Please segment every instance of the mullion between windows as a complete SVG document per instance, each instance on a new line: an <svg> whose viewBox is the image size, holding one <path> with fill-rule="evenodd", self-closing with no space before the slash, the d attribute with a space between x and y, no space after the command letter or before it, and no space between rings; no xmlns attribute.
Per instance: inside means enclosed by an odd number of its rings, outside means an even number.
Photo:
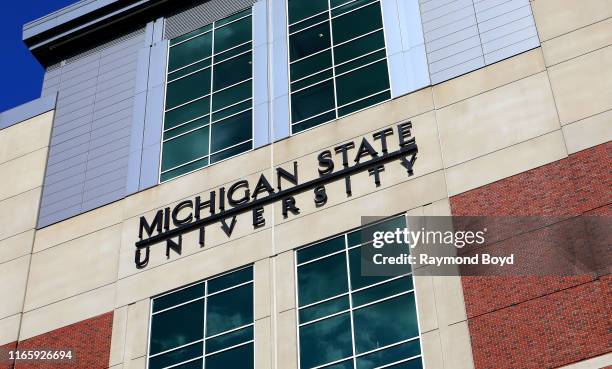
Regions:
<svg viewBox="0 0 612 369"><path fill-rule="evenodd" d="M349 313L351 328L352 357L353 367L355 369L357 369L356 362L355 333L353 313L352 288L350 274L351 276L350 269L349 253L347 248L348 244L347 234L345 232L344 237L344 243L345 259L347 270L347 279L349 295Z"/></svg>
<svg viewBox="0 0 612 369"><path fill-rule="evenodd" d="M207 322L208 298L208 286L209 284L207 280L205 283L205 295L204 314L203 335L202 349L203 357L202 361L203 367L204 369L206 366L206 362L205 364L206 358L205 359L206 354L206 341L207 337L206 336ZM213 26L213 30L214 32L214 28Z"/></svg>
<svg viewBox="0 0 612 369"><path fill-rule="evenodd" d="M332 65L333 69L332 70L333 85L334 95L334 111L335 119L339 118L338 117L338 113L337 104L338 106L337 90L336 77L335 66L334 45L333 29L332 24L331 4L331 0L328 0L328 15L329 19L328 21L330 33L330 41L332 50L331 51ZM351 321L351 327L352 325L352 319Z"/></svg>
<svg viewBox="0 0 612 369"><path fill-rule="evenodd" d="M214 79L215 77L214 72L215 68L215 64L211 64L210 95L211 93L209 104L209 113L211 116L211 121L212 121L213 99L213 95ZM210 160L212 145L212 122L211 124L209 129L208 148L208 156L209 154L208 164L210 165L211 160ZM212 55L214 59L215 53L215 49L216 39L215 39L216 21L213 25L212 34L212 44L211 42L212 50Z"/></svg>

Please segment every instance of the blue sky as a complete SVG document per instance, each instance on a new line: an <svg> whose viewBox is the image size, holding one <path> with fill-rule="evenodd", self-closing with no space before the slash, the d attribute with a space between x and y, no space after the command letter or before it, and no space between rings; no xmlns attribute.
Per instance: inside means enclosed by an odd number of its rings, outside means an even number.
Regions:
<svg viewBox="0 0 612 369"><path fill-rule="evenodd" d="M30 53L22 41L22 28L23 24L78 1L76 0L21 0L17 1L4 1L1 8L0 23L0 43L2 50L2 58L0 58L0 112L4 111L39 97L42 85L44 69Z"/></svg>

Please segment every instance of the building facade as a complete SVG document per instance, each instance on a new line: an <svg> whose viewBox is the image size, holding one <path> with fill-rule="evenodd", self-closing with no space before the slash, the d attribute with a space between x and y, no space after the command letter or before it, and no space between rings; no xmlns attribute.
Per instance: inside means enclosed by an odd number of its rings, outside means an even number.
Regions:
<svg viewBox="0 0 612 369"><path fill-rule="evenodd" d="M378 217L375 227L406 227L406 216L611 216L612 205L612 3L608 0L278 0L141 1L85 0L24 25L23 40L46 70L40 99L0 114L0 252L0 340L2 368L254 368L259 369L466 368L602 368L612 366L611 283L609 266L594 274L571 276L417 276L371 277L358 272L360 249L370 229L363 217ZM58 351L55 361L13 356L16 351Z"/></svg>

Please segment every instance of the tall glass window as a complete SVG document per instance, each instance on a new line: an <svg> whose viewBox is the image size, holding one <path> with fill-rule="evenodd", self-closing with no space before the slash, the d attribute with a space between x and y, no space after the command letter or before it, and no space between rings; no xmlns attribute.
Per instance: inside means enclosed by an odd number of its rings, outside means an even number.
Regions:
<svg viewBox="0 0 612 369"><path fill-rule="evenodd" d="M300 368L355 369L391 368L396 369L422 369L419 331L412 275L408 274L395 277L373 277L361 275L361 249L371 241L371 234L376 230L392 230L405 227L405 218L402 216L333 238L296 251L299 355Z"/></svg>
<svg viewBox="0 0 612 369"><path fill-rule="evenodd" d="M252 149L253 128L252 97L252 25L251 8L171 40L169 50L160 181L164 181Z"/></svg>
<svg viewBox="0 0 612 369"><path fill-rule="evenodd" d="M292 132L296 133L391 98L380 0L288 0L290 83L290 94Z"/></svg>
<svg viewBox="0 0 612 369"><path fill-rule="evenodd" d="M253 297L253 271L251 266L237 271L195 284L155 298L152 300L148 369L174 368L179 369L201 369L254 368Z"/></svg>

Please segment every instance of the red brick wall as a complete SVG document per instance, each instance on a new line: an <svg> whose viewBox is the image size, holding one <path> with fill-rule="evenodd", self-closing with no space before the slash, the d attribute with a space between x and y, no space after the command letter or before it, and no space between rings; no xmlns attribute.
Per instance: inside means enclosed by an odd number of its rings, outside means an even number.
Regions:
<svg viewBox="0 0 612 369"><path fill-rule="evenodd" d="M16 348L17 344L17 342L13 342L0 346L0 369L13 369L14 366L13 363L8 361L8 352L4 350L12 350Z"/></svg>
<svg viewBox="0 0 612 369"><path fill-rule="evenodd" d="M612 333L610 313L612 290L612 279L609 275L591 276L586 275L571 277L462 277L463 287L475 365L477 369L536 368L554 368L587 359L612 351ZM450 199L452 215L528 216L532 215L555 216L612 215L612 143L610 142L571 155L564 159L455 196Z"/></svg>
<svg viewBox="0 0 612 369"><path fill-rule="evenodd" d="M108 368L111 341L113 312L109 312L53 331L18 342L17 350L55 349L60 350L73 349L73 362L46 362L42 361L32 362L17 362L14 368L19 369L69 369L89 369ZM5 369L13 368L12 364L2 364L0 368ZM12 343L10 348L15 348L15 343Z"/></svg>

